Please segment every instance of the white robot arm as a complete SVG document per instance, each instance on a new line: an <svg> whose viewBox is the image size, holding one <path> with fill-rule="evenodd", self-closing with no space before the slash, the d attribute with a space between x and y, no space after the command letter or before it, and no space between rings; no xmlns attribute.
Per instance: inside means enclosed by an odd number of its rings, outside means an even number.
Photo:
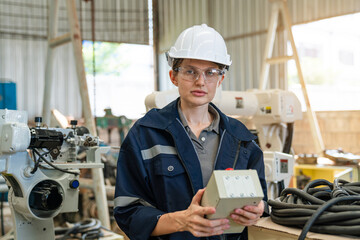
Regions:
<svg viewBox="0 0 360 240"><path fill-rule="evenodd" d="M293 92L277 89L240 91L223 91L219 88L212 102L222 110L225 114L234 116L235 118L251 120L255 125L259 139L259 143L263 151L273 151L284 152L285 140L283 136L286 134L281 132L282 128L285 124L293 122L302 118L301 104ZM149 110L152 108L161 108L163 107L179 96L177 89L159 92L154 92L146 97L145 101L146 109Z"/></svg>
<svg viewBox="0 0 360 240"><path fill-rule="evenodd" d="M256 129L259 145L264 152L265 172L267 181L270 185L277 182L285 181L284 185L287 186L293 173L293 169L294 161L293 156L289 154L291 145L292 135L292 125L297 120L302 119L301 103L293 92L277 89L260 90L236 91L223 91L219 88L212 102L222 110L225 114L233 116L238 119L253 123ZM147 96L145 100L146 109L157 108L161 108L177 98L179 95L177 89L167 91L155 92Z"/></svg>
<svg viewBox="0 0 360 240"><path fill-rule="evenodd" d="M36 128L27 127L27 113L23 111L6 110L0 110L0 171L9 187L9 201L13 218L15 239L55 239L53 218L60 213L67 212L74 212L78 210L79 176L79 168L98 168L103 167L99 156L110 149L99 147L99 139L88 134L84 128L76 128L74 121L71 129L51 128L41 128L39 121ZM77 152L80 147L86 148L87 156L86 162L80 162L76 161Z"/></svg>

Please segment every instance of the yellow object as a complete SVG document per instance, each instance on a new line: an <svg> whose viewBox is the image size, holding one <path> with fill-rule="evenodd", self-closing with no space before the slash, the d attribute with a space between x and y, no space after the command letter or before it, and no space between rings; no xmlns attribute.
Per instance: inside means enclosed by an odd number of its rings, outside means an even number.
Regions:
<svg viewBox="0 0 360 240"><path fill-rule="evenodd" d="M347 181L352 182L353 180L353 168L351 167L339 166L334 166L314 165L304 164L302 165L295 165L294 168L294 182L296 187L297 185L297 181L296 177L302 175L303 175L307 176L311 178L310 181L317 179L324 179L329 181L332 182L337 178L343 179Z"/></svg>
<svg viewBox="0 0 360 240"><path fill-rule="evenodd" d="M117 234L113 232L109 232L105 230L103 230L104 236L98 239L101 240L124 240L125 238L121 235Z"/></svg>

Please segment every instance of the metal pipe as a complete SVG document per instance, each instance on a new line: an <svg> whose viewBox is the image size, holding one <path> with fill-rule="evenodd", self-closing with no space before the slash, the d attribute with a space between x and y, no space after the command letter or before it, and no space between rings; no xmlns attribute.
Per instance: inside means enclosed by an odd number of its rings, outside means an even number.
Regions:
<svg viewBox="0 0 360 240"><path fill-rule="evenodd" d="M49 25L48 46L47 57L46 61L45 76L44 99L43 97L43 111L42 115L43 119L43 123L49 126L50 124L51 110L50 112L51 93L53 81L52 71L53 65L54 51L50 45L50 40L56 37L57 31L57 21L59 5L58 4L58 0L54 0L56 1L52 1L52 4L49 4Z"/></svg>

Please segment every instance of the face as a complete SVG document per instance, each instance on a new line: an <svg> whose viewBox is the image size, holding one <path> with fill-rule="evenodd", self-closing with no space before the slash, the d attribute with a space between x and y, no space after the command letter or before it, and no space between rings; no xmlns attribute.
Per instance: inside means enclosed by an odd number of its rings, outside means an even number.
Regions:
<svg viewBox="0 0 360 240"><path fill-rule="evenodd" d="M174 85L178 87L179 92L182 105L189 107L207 106L208 103L212 101L214 97L216 92L216 88L221 84L224 78L223 74L218 82L211 82L205 81L203 74L200 74L199 78L193 82L184 80L181 76L181 74L177 73L170 69L169 75L171 80ZM203 70L211 68L215 68L218 69L218 65L212 62L202 60L190 59L184 59L179 67L192 67L195 69L199 69Z"/></svg>

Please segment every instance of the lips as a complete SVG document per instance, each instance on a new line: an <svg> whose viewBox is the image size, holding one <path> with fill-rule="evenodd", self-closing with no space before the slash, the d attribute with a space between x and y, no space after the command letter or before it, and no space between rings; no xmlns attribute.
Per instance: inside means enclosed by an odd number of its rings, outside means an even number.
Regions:
<svg viewBox="0 0 360 240"><path fill-rule="evenodd" d="M200 90L194 90L190 92L195 96L199 97L204 96L208 93L207 92Z"/></svg>

